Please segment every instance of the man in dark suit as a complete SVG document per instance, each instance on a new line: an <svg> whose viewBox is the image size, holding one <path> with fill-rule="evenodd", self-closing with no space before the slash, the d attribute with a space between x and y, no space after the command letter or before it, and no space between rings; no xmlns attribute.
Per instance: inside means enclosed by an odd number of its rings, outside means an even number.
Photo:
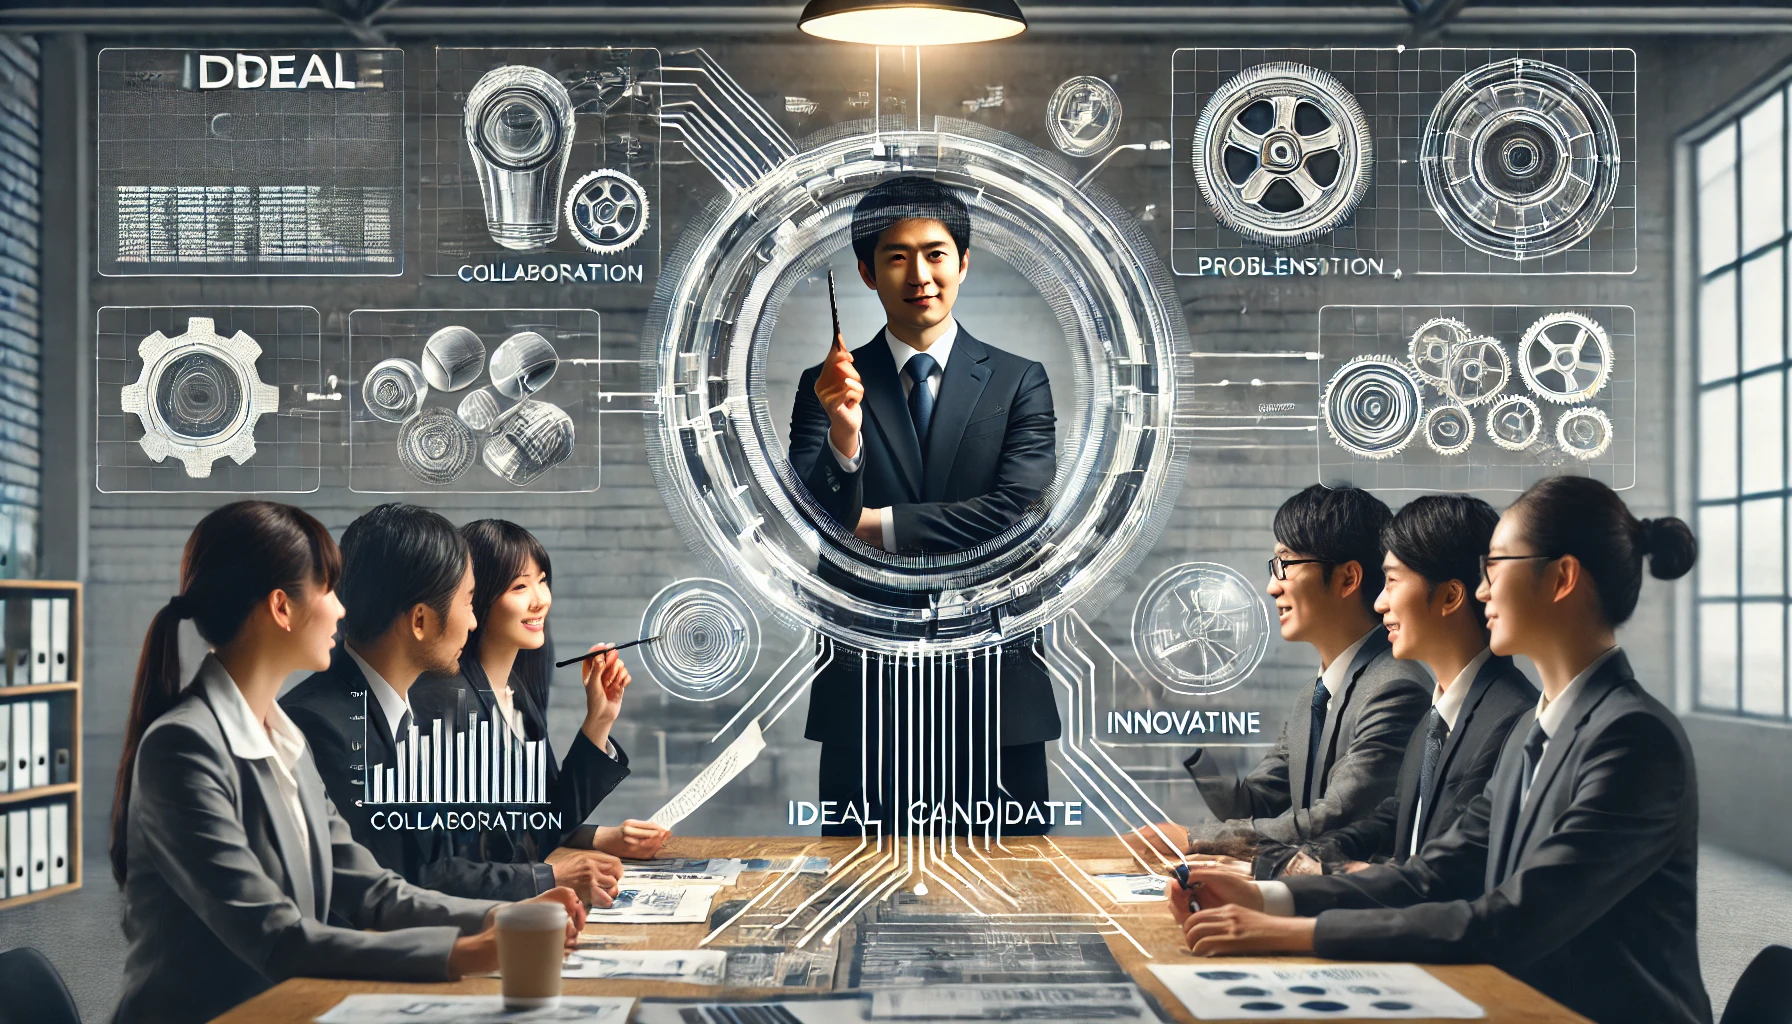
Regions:
<svg viewBox="0 0 1792 1024"><path fill-rule="evenodd" d="M1427 495L1403 505L1384 532L1384 587L1376 603L1397 659L1424 663L1437 681L1430 710L1413 733L1403 758L1395 793L1366 818L1324 834L1302 848L1282 870L1293 874L1356 870L1372 860L1402 862L1431 839L1447 831L1485 787L1515 721L1537 703L1538 691L1509 658L1491 653L1484 606L1474 595L1479 583L1479 557L1486 552L1500 515L1484 501L1465 495ZM1260 869L1264 858L1280 855L1276 850L1259 854Z"/></svg>
<svg viewBox="0 0 1792 1024"><path fill-rule="evenodd" d="M834 563L837 558L884 570L879 553L925 557L995 546L1039 519L1056 472L1054 412L1047 374L1041 365L982 342L961 327L951 312L969 265L969 210L957 195L930 179L901 176L870 189L855 209L851 236L861 278L879 296L888 323L875 339L850 352L837 334L825 362L803 373L792 412L790 462L823 513L865 545L840 544L824 554L817 572L846 589L880 603L925 606L930 595L881 584ZM822 798L895 826L884 811L901 803L882 782L895 771L889 756L913 756L912 714L877 711L902 699L878 659L836 647L834 659L813 684L806 736L822 742ZM991 698L988 660L959 658L956 701L963 713L952 745L966 765L978 765L991 744L1001 747L1001 779L975 782L953 799L992 800L1042 806L1048 797L1044 744L1061 733L1053 690L1030 638L1021 638L1000 657L1000 694ZM864 765L863 750L881 736L887 757L875 771ZM1001 827L1006 834L1045 831L1024 820ZM859 825L849 823L823 832L858 834Z"/></svg>
<svg viewBox="0 0 1792 1024"><path fill-rule="evenodd" d="M343 573L337 590L345 606L344 635L328 669L310 676L280 699L281 706L304 733L327 792L356 839L381 864L420 886L467 898L523 900L560 885L572 887L584 901L606 907L621 875L620 862L606 854L582 851L555 865L491 863L454 855L450 835L442 829L391 827L387 807L366 805L365 774L397 766L396 742L424 722L412 712L408 693L420 674L458 671L458 657L475 622L472 603L474 580L466 541L444 517L415 505L391 504L376 507L352 523L342 536Z"/></svg>
<svg viewBox="0 0 1792 1024"><path fill-rule="evenodd" d="M1431 682L1419 666L1396 659L1372 605L1382 588L1382 531L1392 516L1385 504L1361 488L1314 485L1289 498L1276 513L1268 592L1275 600L1283 639L1310 643L1320 655L1321 669L1312 686L1300 690L1275 746L1243 779L1208 772L1200 749L1183 762L1217 821L1185 828L1171 823L1144 826L1126 838L1138 851L1179 858L1184 853L1217 855L1256 863L1255 870L1268 874L1280 869L1287 856L1258 858L1261 850L1286 850L1370 816L1393 791L1411 732L1430 704Z"/></svg>

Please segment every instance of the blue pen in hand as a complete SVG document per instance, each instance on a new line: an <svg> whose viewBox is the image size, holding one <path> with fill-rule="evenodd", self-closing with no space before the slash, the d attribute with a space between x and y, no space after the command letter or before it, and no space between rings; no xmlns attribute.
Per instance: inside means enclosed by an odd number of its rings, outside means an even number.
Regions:
<svg viewBox="0 0 1792 1024"><path fill-rule="evenodd" d="M1193 894L1193 890L1199 883L1190 884L1189 869L1188 864L1179 864L1174 867L1174 872L1180 884L1187 894L1188 903L1186 908L1192 912L1200 909Z"/></svg>

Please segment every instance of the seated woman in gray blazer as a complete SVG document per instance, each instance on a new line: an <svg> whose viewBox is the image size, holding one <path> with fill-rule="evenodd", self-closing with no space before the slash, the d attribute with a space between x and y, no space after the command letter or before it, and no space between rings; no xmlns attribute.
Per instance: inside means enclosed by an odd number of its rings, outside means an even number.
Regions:
<svg viewBox="0 0 1792 1024"><path fill-rule="evenodd" d="M157 614L145 640L130 710L114 803L111 860L125 897L124 928L128 944L124 988L114 1024L205 1022L290 976L439 981L496 969L495 902L460 899L410 885L357 845L329 801L301 734L274 700L290 673L326 668L342 606L333 593L341 561L335 544L319 521L293 506L246 500L221 507L200 520L182 554L181 591ZM190 617L211 650L184 689L178 650L179 622ZM567 906L569 948L583 925L584 909L569 889L556 888L534 899ZM333 915L352 927L326 924Z"/></svg>

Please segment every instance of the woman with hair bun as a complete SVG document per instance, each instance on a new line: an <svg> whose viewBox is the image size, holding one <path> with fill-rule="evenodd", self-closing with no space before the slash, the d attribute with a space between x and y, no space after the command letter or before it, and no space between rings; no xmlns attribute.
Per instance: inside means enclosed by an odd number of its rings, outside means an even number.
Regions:
<svg viewBox="0 0 1792 1024"><path fill-rule="evenodd" d="M1477 598L1484 600L1494 653L1530 657L1543 683L1538 706L1517 721L1488 785L1451 829L1402 865L1378 865L1350 875L1297 877L1261 884L1215 871L1191 871L1188 888L1172 884L1170 896L1192 950L1198 955L1301 952L1334 959L1492 963L1600 1024L1642 1021L1710 1024L1712 1010L1701 978L1695 933L1698 797L1692 753L1677 718L1640 685L1614 634L1636 608L1644 571L1664 581L1687 574L1697 557L1697 541L1679 518L1637 519L1609 487L1588 477L1549 477L1530 488L1502 515L1483 563Z"/></svg>
<svg viewBox="0 0 1792 1024"><path fill-rule="evenodd" d="M321 522L294 506L246 500L221 507L200 520L183 550L179 591L156 615L145 639L128 717L112 818L111 865L124 895L125 978L114 1024L181 1024L211 1020L283 979L300 976L441 982L498 968L493 902L462 899L409 885L356 843L327 797L303 736L274 699L289 674L326 668L343 607L333 592L342 567L339 551ZM190 618L210 650L188 683L178 656L180 622ZM569 889L558 888L533 899L567 907L569 946L584 922L584 908Z"/></svg>

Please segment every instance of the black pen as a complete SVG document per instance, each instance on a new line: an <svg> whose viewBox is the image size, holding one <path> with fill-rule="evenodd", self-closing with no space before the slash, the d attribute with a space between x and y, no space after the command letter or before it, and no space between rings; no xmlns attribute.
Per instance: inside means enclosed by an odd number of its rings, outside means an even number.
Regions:
<svg viewBox="0 0 1792 1024"><path fill-rule="evenodd" d="M1180 884L1188 894L1188 910L1193 911L1200 909L1193 893L1193 887L1190 882L1188 864L1175 865L1174 872Z"/></svg>
<svg viewBox="0 0 1792 1024"><path fill-rule="evenodd" d="M664 635L660 635L628 642L617 646L589 652L580 656L555 663L556 668L569 666L613 651L618 651L639 645L654 642L662 639Z"/></svg>
<svg viewBox="0 0 1792 1024"><path fill-rule="evenodd" d="M829 300L833 326L836 336L841 336L841 328L837 304L834 275L831 268L827 274Z"/></svg>

